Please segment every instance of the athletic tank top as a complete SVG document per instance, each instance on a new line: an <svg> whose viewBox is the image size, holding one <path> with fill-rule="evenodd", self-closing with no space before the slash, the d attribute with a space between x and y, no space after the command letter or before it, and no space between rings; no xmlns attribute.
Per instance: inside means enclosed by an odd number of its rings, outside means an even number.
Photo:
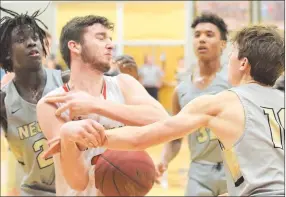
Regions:
<svg viewBox="0 0 286 197"><path fill-rule="evenodd" d="M239 98L244 109L245 119L244 133L231 149L226 150L222 147L227 181L228 191L230 196L256 196L254 195L270 196L285 195L284 159L285 137L285 107L284 100L285 98L283 92L269 87L264 87L254 83L233 88L229 90L236 93Z"/></svg>
<svg viewBox="0 0 286 197"><path fill-rule="evenodd" d="M36 104L33 104L26 101L19 95L12 80L2 90L7 93L4 101L6 107L8 128L5 134L9 147L22 167L25 173L21 185L21 195L30 195L34 196L41 195L55 195L55 173L52 158L48 159L42 159L41 155L48 148L47 141L42 132L37 120L36 108ZM43 96L62 85L61 71L49 69L44 69L46 73L47 77L46 85L43 92Z"/></svg>
<svg viewBox="0 0 286 197"><path fill-rule="evenodd" d="M191 161L200 163L211 164L222 162L221 152L218 141L215 135L211 132L209 128L201 128L189 135L188 136L188 140L191 157ZM216 94L229 88L230 88L227 78L227 68L228 67L224 66L216 76L208 87L202 90L196 87L192 82L191 77L187 78L180 83L177 88L177 93L181 109L191 101L199 96L211 94Z"/></svg>
<svg viewBox="0 0 286 197"><path fill-rule="evenodd" d="M74 190L69 186L64 177L61 170L60 165L60 154L53 155L56 174L56 188L57 196L95 196L97 191L95 187L94 172L94 166L91 165L91 159L95 156L103 153L106 150L103 148L92 148L94 149L89 149L84 152L84 156L87 166L89 166L89 181L88 185L84 191L78 191ZM104 86L102 92L101 98L119 103L125 103L125 100L119 86L117 81L117 77L104 76ZM121 123L102 116L97 115L93 114L88 117L94 119L97 121L107 129L115 128L125 126ZM67 86L65 85L57 89L50 93L49 95L60 93L67 91L69 91ZM68 117L69 113L67 112L63 115ZM59 107L61 104L58 103L57 106Z"/></svg>

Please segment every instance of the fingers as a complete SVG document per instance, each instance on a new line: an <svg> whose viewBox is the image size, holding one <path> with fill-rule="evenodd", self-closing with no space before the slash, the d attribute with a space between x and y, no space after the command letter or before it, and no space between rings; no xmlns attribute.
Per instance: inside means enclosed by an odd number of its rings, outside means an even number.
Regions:
<svg viewBox="0 0 286 197"><path fill-rule="evenodd" d="M53 96L47 97L45 98L45 102L50 103L64 103L68 100L69 100L68 96L66 95L60 95L58 96Z"/></svg>
<svg viewBox="0 0 286 197"><path fill-rule="evenodd" d="M95 130L96 133L93 134L99 139L97 139L99 143L99 146L103 146L103 143L104 145L106 139L105 130L103 126L97 122L92 120L92 125Z"/></svg>
<svg viewBox="0 0 286 197"><path fill-rule="evenodd" d="M56 110L55 114L56 116L60 116L60 115L71 107L72 103L70 102L67 103L62 105ZM71 113L70 111L70 115L71 117Z"/></svg>
<svg viewBox="0 0 286 197"><path fill-rule="evenodd" d="M54 142L60 143L60 136L56 137L52 139L49 141L48 142L49 147L51 144L56 143Z"/></svg>
<svg viewBox="0 0 286 197"><path fill-rule="evenodd" d="M55 154L60 152L61 150L60 141L57 142L59 143L54 143L53 145L49 147L47 151L43 152L42 158L46 159L54 155Z"/></svg>

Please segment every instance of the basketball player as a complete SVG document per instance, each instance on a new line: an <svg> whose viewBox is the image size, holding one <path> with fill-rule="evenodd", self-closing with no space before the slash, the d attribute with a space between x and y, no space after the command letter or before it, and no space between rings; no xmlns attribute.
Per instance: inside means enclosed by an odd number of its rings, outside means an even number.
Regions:
<svg viewBox="0 0 286 197"><path fill-rule="evenodd" d="M228 192L230 196L246 196L258 195L271 196L284 195L284 150L285 145L284 138L285 127L284 117L285 109L283 92L272 87L285 68L284 57L285 59L284 41L277 29L270 27L255 26L242 29L234 38L234 43L229 62L228 69L229 82L235 87L214 95L206 95L198 97L187 104L180 113L171 118L143 127L127 127L105 131L107 138L105 147L111 149L133 149L141 150L160 143L178 138L194 132L199 128L206 127L210 128L219 139L223 155L227 180Z"/></svg>
<svg viewBox="0 0 286 197"><path fill-rule="evenodd" d="M29 195L33 196L42 195L55 195L54 174L54 170L52 158L45 160L40 157L43 152L47 147L46 140L39 127L37 121L36 112L36 105L40 98L47 93L63 84L61 72L42 68L42 57L46 55L46 51L43 47L46 36L45 31L39 27L36 21L40 20L36 18L40 14L37 10L32 16L25 14L18 14L12 11L1 8L1 11L8 13L12 17L8 16L1 18L0 33L0 43L1 47L0 58L0 63L3 69L7 72L13 73L14 76L9 81L1 90L1 113L0 122L2 127L10 149L13 153L24 172L24 176L21 183L21 188L20 195Z"/></svg>
<svg viewBox="0 0 286 197"><path fill-rule="evenodd" d="M285 117L284 95L282 91L273 88L275 82L285 69L285 50L284 40L274 27L252 26L243 29L237 33L233 40L233 46L228 65L228 73L229 81L235 87L217 94L201 96L191 101L176 115L165 120L141 127L130 126L116 129L105 130L104 135L102 129L89 131L94 134L103 147L110 149L127 150L143 150L147 148L164 142L173 140L194 132L199 128L206 127L210 128L219 139L223 155L227 181L228 192L230 196L284 196L284 153L285 143L284 138L285 128ZM82 100L74 100L75 104L79 103L83 104ZM81 135L76 137L81 140ZM88 129L81 127L84 131Z"/></svg>
<svg viewBox="0 0 286 197"><path fill-rule="evenodd" d="M197 65L189 77L183 80L175 89L173 97L173 114L177 114L186 105L192 100L199 96L218 93L229 88L230 88L227 78L227 67L221 64L221 55L226 45L228 29L222 18L214 14L209 13L205 13L193 20L192 27L194 30L193 47L198 60ZM225 175L222 165L222 158L219 143L217 139L210 129L203 127L188 136L189 145L191 160L188 177L188 182L185 195L188 196L216 196L222 193L225 193L227 189ZM163 151L162 160L157 167L160 175L167 169L169 163L173 160L180 150L182 142L181 138L166 144Z"/></svg>
<svg viewBox="0 0 286 197"><path fill-rule="evenodd" d="M60 47L63 58L71 70L70 81L62 87L53 91L48 95L63 96L61 100L55 101L55 105L51 105L43 99L38 103L37 112L40 125L47 139L51 139L61 137L61 144L60 148L61 152L53 157L56 171L56 191L58 196L66 195L73 196L77 195L86 196L95 195L97 192L94 185L94 171L91 165L91 158L96 155L102 153L104 149L93 148L103 142L95 140L96 134L92 132L94 128L99 130L108 129L130 125L138 126L152 123L169 116L164 109L156 100L152 98L136 79L126 74L120 74L114 77L104 76L104 73L109 70L112 57L112 51L114 46L111 37L111 32L113 29L113 24L105 17L89 15L90 16L76 17L69 21L62 29L60 40ZM70 101L74 99L83 101L88 100L90 104L82 107L79 102L75 107ZM72 107L61 116L56 116L58 113L57 108L60 109L67 106ZM87 141L76 136L86 136ZM82 111L77 114L74 113L73 109ZM84 128L90 129L91 133L85 132Z"/></svg>

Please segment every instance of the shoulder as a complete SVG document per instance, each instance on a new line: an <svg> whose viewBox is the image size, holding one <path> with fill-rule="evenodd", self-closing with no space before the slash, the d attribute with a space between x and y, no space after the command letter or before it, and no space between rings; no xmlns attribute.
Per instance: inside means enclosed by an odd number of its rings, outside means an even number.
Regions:
<svg viewBox="0 0 286 197"><path fill-rule="evenodd" d="M120 73L120 74L112 78L116 79L119 83L126 85L133 85L130 83L139 83L135 78L127 74Z"/></svg>
<svg viewBox="0 0 286 197"><path fill-rule="evenodd" d="M61 93L63 93L66 91L62 88L64 87L59 87L55 89L50 92L44 96L38 101L37 106L37 112L41 112L44 108L42 107L47 105L47 103L45 101L45 99L46 97Z"/></svg>

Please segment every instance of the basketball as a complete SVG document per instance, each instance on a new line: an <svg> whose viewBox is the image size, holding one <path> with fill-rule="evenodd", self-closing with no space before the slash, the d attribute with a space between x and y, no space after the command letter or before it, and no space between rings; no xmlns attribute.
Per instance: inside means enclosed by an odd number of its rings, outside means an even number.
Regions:
<svg viewBox="0 0 286 197"><path fill-rule="evenodd" d="M143 151L122 151L106 150L102 155L97 156L92 159L92 164L95 165L95 169L94 173L95 179L95 186L103 195L108 196L144 196L150 191L153 186L155 179L155 167L152 159L147 152Z"/></svg>

